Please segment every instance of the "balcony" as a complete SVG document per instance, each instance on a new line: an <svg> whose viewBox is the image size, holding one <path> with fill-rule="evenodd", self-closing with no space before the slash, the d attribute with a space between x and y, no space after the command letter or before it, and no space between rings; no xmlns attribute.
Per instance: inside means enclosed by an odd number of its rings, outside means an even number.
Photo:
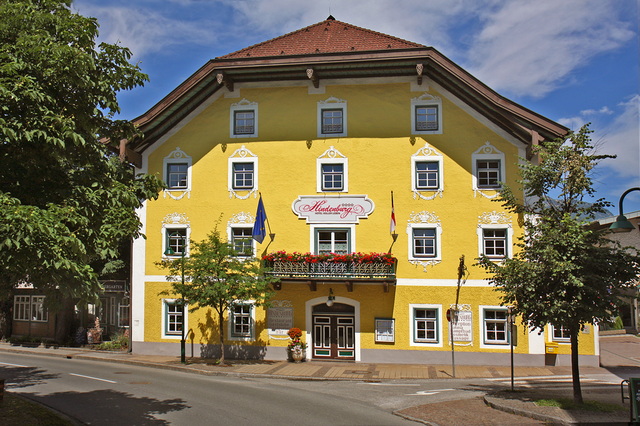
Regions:
<svg viewBox="0 0 640 426"><path fill-rule="evenodd" d="M281 281L306 281L314 291L316 281L332 281L345 282L350 290L353 281L378 281L385 286L386 292L388 284L395 284L396 276L396 259L389 254L367 253L354 253L346 255L336 254L324 254L320 255L278 252L265 255L263 259L270 275L281 278Z"/></svg>

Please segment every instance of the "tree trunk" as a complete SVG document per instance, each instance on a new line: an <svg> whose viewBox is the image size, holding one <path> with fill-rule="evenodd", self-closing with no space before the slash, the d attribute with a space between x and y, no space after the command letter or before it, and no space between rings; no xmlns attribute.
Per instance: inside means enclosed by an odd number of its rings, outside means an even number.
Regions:
<svg viewBox="0 0 640 426"><path fill-rule="evenodd" d="M221 353L219 363L223 364L225 360L224 357L224 319L223 314L224 312L221 308L218 312L219 316L219 327L220 343L220 347Z"/></svg>
<svg viewBox="0 0 640 426"><path fill-rule="evenodd" d="M581 390L579 368L578 336L580 330L580 326L576 325L571 327L571 339L571 359L572 371L573 391L573 395L574 403L578 404L582 404L583 400Z"/></svg>

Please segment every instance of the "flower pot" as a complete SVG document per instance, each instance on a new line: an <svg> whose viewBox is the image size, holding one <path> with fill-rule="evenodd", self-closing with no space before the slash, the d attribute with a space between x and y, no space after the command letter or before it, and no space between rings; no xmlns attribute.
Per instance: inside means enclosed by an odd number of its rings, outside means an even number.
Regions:
<svg viewBox="0 0 640 426"><path fill-rule="evenodd" d="M303 359L304 361L305 356L304 352L300 351L302 352L291 351L291 356L295 363L300 363Z"/></svg>

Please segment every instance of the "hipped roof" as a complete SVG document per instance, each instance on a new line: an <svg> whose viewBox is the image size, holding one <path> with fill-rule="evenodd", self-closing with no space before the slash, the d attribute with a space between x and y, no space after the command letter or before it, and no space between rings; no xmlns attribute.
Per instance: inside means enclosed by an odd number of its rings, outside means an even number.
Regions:
<svg viewBox="0 0 640 426"><path fill-rule="evenodd" d="M553 139L566 134L567 128L511 101L497 93L433 48L341 22L331 16L324 21L211 60L144 114L134 120L144 134L143 138L127 141L127 154L131 162L139 163L140 154L205 100L223 87L233 91L235 83L305 80L311 80L315 86L323 79L413 76L419 81L426 76L468 104L517 139L530 146L542 140Z"/></svg>

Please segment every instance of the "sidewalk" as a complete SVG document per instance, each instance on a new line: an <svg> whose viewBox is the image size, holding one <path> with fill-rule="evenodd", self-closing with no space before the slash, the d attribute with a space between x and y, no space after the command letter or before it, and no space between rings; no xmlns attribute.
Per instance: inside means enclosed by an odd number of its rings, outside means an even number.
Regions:
<svg viewBox="0 0 640 426"><path fill-rule="evenodd" d="M400 410L396 414L425 424L441 426L464 425L513 425L516 418L519 424L539 425L548 422L553 424L624 425L629 421L628 400L625 405L627 410L610 413L570 411L552 407L537 407L533 401L538 399L560 397L572 397L571 390L540 391L521 386L523 380L550 376L565 380L571 373L571 367L514 367L514 374L518 379L516 387L520 392L503 392L510 387L511 369L507 366L456 366L456 379L493 379L488 384L483 381L472 388L488 392L483 401L467 400L422 405ZM392 380L453 379L452 365L421 365L353 363L309 361L297 364L284 361L231 361L232 365L216 365L210 360L199 358L187 358L185 365L181 364L179 357L128 354L124 352L109 352L80 348L29 347L13 346L7 343L0 343L0 358L2 352L25 353L76 359L95 360L153 367L206 375L282 378L296 380L353 380L373 382ZM619 380L616 384L611 381L593 389L583 384L583 399L617 404L621 404ZM635 365L632 357L623 350L615 349L622 354L615 359L625 361L610 367L630 368L632 377L640 377L640 359ZM629 343L631 350L636 350L636 344L640 344L640 339L627 337L612 341L617 349ZM610 371L601 367L582 367L581 374L609 375ZM527 417L515 417L504 413L514 413ZM505 412L496 411L486 405Z"/></svg>

